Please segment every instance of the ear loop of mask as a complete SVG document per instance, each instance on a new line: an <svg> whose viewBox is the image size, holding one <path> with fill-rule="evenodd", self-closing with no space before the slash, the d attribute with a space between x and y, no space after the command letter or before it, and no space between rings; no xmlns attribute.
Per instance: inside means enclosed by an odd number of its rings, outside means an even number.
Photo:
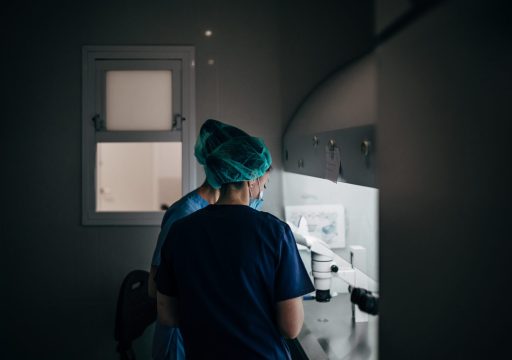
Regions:
<svg viewBox="0 0 512 360"><path fill-rule="evenodd" d="M264 192L262 188L261 189L261 184L258 177L257 182L258 180L259 194L258 199L261 200L263 199L263 194Z"/></svg>
<svg viewBox="0 0 512 360"><path fill-rule="evenodd" d="M251 187L250 190L249 188L250 192L249 206L254 209L259 211L260 210L261 210L263 203L263 191L261 191L261 187L259 181L259 179L257 179L259 188L260 190L258 198L254 199L253 197L252 199Z"/></svg>

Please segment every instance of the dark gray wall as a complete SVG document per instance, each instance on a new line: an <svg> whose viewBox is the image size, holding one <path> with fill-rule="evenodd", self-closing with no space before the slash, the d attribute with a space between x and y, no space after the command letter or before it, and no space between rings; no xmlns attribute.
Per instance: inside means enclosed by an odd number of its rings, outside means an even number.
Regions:
<svg viewBox="0 0 512 360"><path fill-rule="evenodd" d="M7 93L2 124L3 200L1 231L2 342L0 358L30 359L116 359L113 337L114 316L117 293L123 277L133 268L147 269L158 232L157 227L81 227L81 51L83 45L196 45L196 80L197 129L208 116L227 121L265 139L274 155L276 171L265 203L274 214L282 211L280 164L281 137L289 115L309 90L343 60L351 58L370 39L372 18L371 2L331 1L327 8L312 8L293 2L223 0L214 2L194 0L172 1L115 0L79 2L59 1L41 2L33 1L14 3L3 7L2 31L6 38L2 57L4 89ZM202 34L207 27L214 31L214 36L207 40ZM140 356L148 359L148 336ZM215 58L215 66L206 65L209 58Z"/></svg>
<svg viewBox="0 0 512 360"><path fill-rule="evenodd" d="M511 126L512 73L511 26L505 1L445 1L380 47L378 146L378 170L380 194L380 276L381 282L380 359L480 359L505 358L510 354L509 267L511 250L510 221L510 152L508 148Z"/></svg>
<svg viewBox="0 0 512 360"><path fill-rule="evenodd" d="M306 0L281 0L279 10L279 27L281 36L280 51L280 71L282 114L287 124L300 103L322 83L337 70L355 57L367 51L371 47L374 30L373 1L349 1L327 0L316 3Z"/></svg>

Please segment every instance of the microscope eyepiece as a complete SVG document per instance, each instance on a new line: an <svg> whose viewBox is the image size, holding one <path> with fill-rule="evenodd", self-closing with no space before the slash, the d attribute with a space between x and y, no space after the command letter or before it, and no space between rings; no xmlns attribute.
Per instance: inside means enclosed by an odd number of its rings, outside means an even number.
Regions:
<svg viewBox="0 0 512 360"><path fill-rule="evenodd" d="M378 298L373 295L370 291L360 288L351 288L351 302L357 305L361 311L365 312L372 315L378 315Z"/></svg>
<svg viewBox="0 0 512 360"><path fill-rule="evenodd" d="M329 302L331 298L330 291L331 290L318 290L317 288L315 297L316 301L321 302Z"/></svg>

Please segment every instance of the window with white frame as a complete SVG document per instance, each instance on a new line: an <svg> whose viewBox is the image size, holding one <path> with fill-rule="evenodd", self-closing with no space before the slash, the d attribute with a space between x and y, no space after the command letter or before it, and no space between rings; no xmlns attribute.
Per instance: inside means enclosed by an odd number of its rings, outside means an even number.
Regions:
<svg viewBox="0 0 512 360"><path fill-rule="evenodd" d="M82 110L83 132L82 150L83 176L83 225L160 225L163 210L193 188L195 183L195 167L192 161L195 131L194 122L194 48L185 46L85 46L83 50L83 106Z"/></svg>

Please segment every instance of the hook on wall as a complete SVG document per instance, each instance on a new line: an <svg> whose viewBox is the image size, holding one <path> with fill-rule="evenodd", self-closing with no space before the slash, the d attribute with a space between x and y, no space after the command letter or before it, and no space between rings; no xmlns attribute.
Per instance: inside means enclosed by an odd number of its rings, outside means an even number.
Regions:
<svg viewBox="0 0 512 360"><path fill-rule="evenodd" d="M334 151L336 147L336 141L334 139L330 139L328 143L328 147L329 151Z"/></svg>
<svg viewBox="0 0 512 360"><path fill-rule="evenodd" d="M363 140L361 144L361 153L366 157L368 157L370 149L371 143L369 140Z"/></svg>

